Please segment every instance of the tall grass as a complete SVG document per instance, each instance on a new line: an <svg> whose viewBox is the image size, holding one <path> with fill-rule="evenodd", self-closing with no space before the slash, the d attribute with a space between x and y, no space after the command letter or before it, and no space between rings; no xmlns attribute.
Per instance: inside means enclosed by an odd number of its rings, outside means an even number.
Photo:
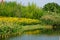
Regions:
<svg viewBox="0 0 60 40"><path fill-rule="evenodd" d="M44 12L42 8L37 7L34 3L30 4L27 5L29 6L23 6L22 4L18 4L15 2L4 2L2 5L0 2L0 16L13 17L18 17L31 18L38 19L42 16Z"/></svg>

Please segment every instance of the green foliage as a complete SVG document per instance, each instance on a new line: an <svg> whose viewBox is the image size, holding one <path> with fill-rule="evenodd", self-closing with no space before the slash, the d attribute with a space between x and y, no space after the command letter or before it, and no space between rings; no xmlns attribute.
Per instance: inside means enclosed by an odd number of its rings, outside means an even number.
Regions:
<svg viewBox="0 0 60 40"><path fill-rule="evenodd" d="M32 5L28 4L29 5L24 8L22 8L22 17L30 18L39 19L43 14L43 10L35 5L35 4L32 3Z"/></svg>
<svg viewBox="0 0 60 40"><path fill-rule="evenodd" d="M42 22L43 23L41 24L52 25L54 29L57 30L55 29L59 30L60 28L60 15L56 13L56 14L51 13L53 14L51 15L45 15L41 17ZM55 26L53 26L53 25L54 25Z"/></svg>
<svg viewBox="0 0 60 40"><path fill-rule="evenodd" d="M45 4L45 5L43 9L46 11L53 12L54 12L58 13L60 9L59 8L60 4L59 6L57 3L49 3Z"/></svg>
<svg viewBox="0 0 60 40"><path fill-rule="evenodd" d="M24 6L20 4L18 4L15 2L4 2L2 5L0 2L0 16L13 17L18 17L31 18L38 19L43 15L44 11L43 12L42 8L37 7L36 5L32 3L31 6L29 3L28 6Z"/></svg>
<svg viewBox="0 0 60 40"><path fill-rule="evenodd" d="M51 15L45 15L41 17L41 20L46 22L46 24L50 24L53 25L55 23L56 24L60 22L60 15L58 14L53 14Z"/></svg>

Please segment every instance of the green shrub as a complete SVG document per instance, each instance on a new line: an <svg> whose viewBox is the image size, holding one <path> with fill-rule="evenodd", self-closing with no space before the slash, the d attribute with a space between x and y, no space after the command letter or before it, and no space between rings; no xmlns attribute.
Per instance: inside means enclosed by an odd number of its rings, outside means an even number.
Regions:
<svg viewBox="0 0 60 40"><path fill-rule="evenodd" d="M45 15L41 17L41 19L43 24L46 24L46 25L52 25L55 28L57 29L59 28L60 29L60 26L59 26L60 25L60 16L56 14L53 15ZM55 26L57 26L55 27ZM54 25L54 26L53 25Z"/></svg>
<svg viewBox="0 0 60 40"><path fill-rule="evenodd" d="M22 18L20 17L26 18L39 19L44 13L43 9L39 7L37 7L34 3L30 4L27 5L29 6L24 6L20 4L18 4L15 2L4 2L3 5L0 3L0 16L11 17L18 17Z"/></svg>

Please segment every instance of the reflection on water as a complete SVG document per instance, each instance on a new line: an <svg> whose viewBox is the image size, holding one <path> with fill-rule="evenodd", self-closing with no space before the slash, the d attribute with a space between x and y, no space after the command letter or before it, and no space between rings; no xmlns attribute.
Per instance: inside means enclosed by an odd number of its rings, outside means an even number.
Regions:
<svg viewBox="0 0 60 40"><path fill-rule="evenodd" d="M55 36L53 35L46 35L40 34L40 30L37 30L33 31L24 32L24 34L20 35L22 36L13 37L6 39L3 40L59 40L59 38L60 36L56 35ZM2 40L2 39L1 38L1 40Z"/></svg>
<svg viewBox="0 0 60 40"><path fill-rule="evenodd" d="M10 38L9 40L59 40L59 36L53 36L41 35L26 35L28 34L17 37Z"/></svg>

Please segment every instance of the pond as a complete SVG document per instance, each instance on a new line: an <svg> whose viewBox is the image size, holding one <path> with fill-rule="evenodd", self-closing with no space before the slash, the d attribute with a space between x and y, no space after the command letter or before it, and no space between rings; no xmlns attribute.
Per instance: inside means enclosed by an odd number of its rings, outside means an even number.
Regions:
<svg viewBox="0 0 60 40"><path fill-rule="evenodd" d="M49 35L28 35L26 34L21 36L15 37L10 38L8 39L4 39L7 40L59 40L59 36L55 36Z"/></svg>

